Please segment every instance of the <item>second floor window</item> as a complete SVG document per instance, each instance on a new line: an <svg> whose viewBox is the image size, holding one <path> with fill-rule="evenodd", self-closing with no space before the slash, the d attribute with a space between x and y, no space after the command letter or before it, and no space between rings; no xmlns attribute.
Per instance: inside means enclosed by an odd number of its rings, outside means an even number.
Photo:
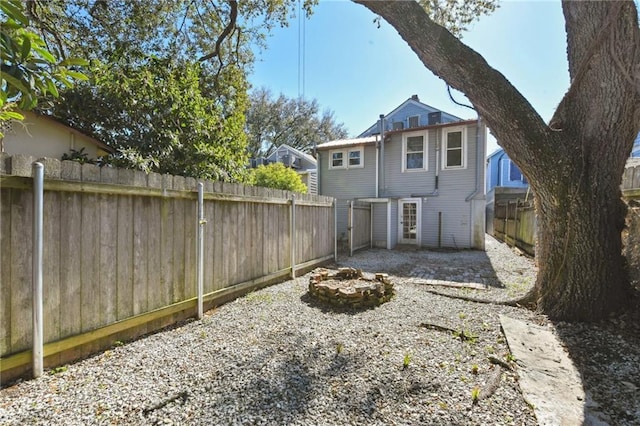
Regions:
<svg viewBox="0 0 640 426"><path fill-rule="evenodd" d="M412 116L408 117L408 127L411 128L419 127L419 117L417 114L416 116Z"/></svg>
<svg viewBox="0 0 640 426"><path fill-rule="evenodd" d="M361 150L352 150L354 151L349 151L349 167L356 167L361 166Z"/></svg>
<svg viewBox="0 0 640 426"><path fill-rule="evenodd" d="M464 133L462 129L458 129L454 130L444 130L443 168L447 169L452 168L466 168L466 163L465 158L466 144L464 140Z"/></svg>
<svg viewBox="0 0 640 426"><path fill-rule="evenodd" d="M403 171L422 170L427 170L426 141L426 134L423 133L418 135L414 134L406 135L403 139Z"/></svg>

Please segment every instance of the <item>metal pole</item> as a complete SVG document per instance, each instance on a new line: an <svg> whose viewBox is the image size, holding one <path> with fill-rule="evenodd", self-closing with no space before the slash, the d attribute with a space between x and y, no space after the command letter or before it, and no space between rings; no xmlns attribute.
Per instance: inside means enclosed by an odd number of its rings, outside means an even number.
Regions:
<svg viewBox="0 0 640 426"><path fill-rule="evenodd" d="M334 225L334 260L336 263L338 259L337 242L337 201L335 198L333 201Z"/></svg>
<svg viewBox="0 0 640 426"><path fill-rule="evenodd" d="M373 231L374 211L374 204L370 203L369 205L370 209L370 248L373 248Z"/></svg>
<svg viewBox="0 0 640 426"><path fill-rule="evenodd" d="M197 255L196 259L197 263L197 318L202 320L203 314L203 278L204 256L204 226L206 222L204 215L203 183L199 182L197 186L198 192L198 199L197 238Z"/></svg>
<svg viewBox="0 0 640 426"><path fill-rule="evenodd" d="M32 342L33 374L36 379L43 374L43 199L44 167L42 163L37 162L33 164L33 220L32 275L33 297L32 315L33 323L33 340Z"/></svg>
<svg viewBox="0 0 640 426"><path fill-rule="evenodd" d="M353 232L354 222L353 224L354 218L354 207L353 200L350 201L349 224L349 237L350 257L353 256Z"/></svg>
<svg viewBox="0 0 640 426"><path fill-rule="evenodd" d="M295 195L292 194L291 199L290 224L290 236L291 242L290 240L291 256L291 278L295 279L296 275L295 274L295 228L296 224L295 215Z"/></svg>

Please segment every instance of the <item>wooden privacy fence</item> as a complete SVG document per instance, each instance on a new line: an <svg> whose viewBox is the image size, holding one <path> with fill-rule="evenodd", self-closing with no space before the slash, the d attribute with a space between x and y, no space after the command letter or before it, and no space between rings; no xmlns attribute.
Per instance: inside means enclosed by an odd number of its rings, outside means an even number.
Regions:
<svg viewBox="0 0 640 426"><path fill-rule="evenodd" d="M363 248L372 246L372 212L371 203L354 200L350 200L348 208L348 221L349 243L349 252L351 257L355 251Z"/></svg>
<svg viewBox="0 0 640 426"><path fill-rule="evenodd" d="M494 237L520 249L532 256L535 254L535 239L536 221L535 212L532 200L524 200L520 199L510 200L500 200L496 198L494 206L493 233Z"/></svg>
<svg viewBox="0 0 640 426"><path fill-rule="evenodd" d="M116 339L122 340L153 331L193 315L196 307L196 235L198 226L196 181L191 178L97 167L93 165L46 159L44 189L43 289L44 353L46 366L54 366L112 345ZM333 198L217 182L204 182L204 256L203 279L204 301L208 308L254 289L281 280L335 257L335 215ZM5 382L30 371L32 335L32 228L33 208L31 156L1 156L0 177L0 381Z"/></svg>

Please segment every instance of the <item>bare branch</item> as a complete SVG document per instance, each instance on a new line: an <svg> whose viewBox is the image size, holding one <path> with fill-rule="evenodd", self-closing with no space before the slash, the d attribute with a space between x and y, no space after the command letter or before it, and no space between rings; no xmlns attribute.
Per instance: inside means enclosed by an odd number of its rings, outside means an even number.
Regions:
<svg viewBox="0 0 640 426"><path fill-rule="evenodd" d="M210 53L199 58L198 61L202 62L211 59L215 57L220 57L220 53L221 45L225 40L232 32L236 27L236 23L238 15L238 5L237 0L229 0L230 12L229 21L224 29L216 41L215 46L213 52Z"/></svg>

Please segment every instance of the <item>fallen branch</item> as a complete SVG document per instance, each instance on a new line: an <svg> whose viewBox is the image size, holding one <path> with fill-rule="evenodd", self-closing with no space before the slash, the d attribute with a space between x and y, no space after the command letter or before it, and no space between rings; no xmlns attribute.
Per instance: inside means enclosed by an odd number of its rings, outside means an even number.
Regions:
<svg viewBox="0 0 640 426"><path fill-rule="evenodd" d="M436 324L428 323L422 323L418 326L429 329L433 329L439 331L449 332L460 339L462 341L476 341L478 337L471 334L465 333L464 329L460 330L460 331L447 327Z"/></svg>
<svg viewBox="0 0 640 426"><path fill-rule="evenodd" d="M158 403L153 406L149 408L145 408L143 411L143 415L147 416L151 412L163 408L169 404L178 400L179 398L181 401L181 405L185 405L184 404L188 398L188 391L183 391Z"/></svg>
<svg viewBox="0 0 640 426"><path fill-rule="evenodd" d="M501 382L502 376L502 369L497 369L493 374L488 381L486 385L481 391L477 399L482 400L488 398L494 394L499 387Z"/></svg>
<svg viewBox="0 0 640 426"><path fill-rule="evenodd" d="M462 300L477 303L490 304L504 306L508 306L531 309L535 309L535 306L528 301L530 300L529 295L526 295L518 298L499 301L487 299L477 298L468 296L460 295L456 295L444 293L436 290L424 289L423 291L433 294L454 299Z"/></svg>
<svg viewBox="0 0 640 426"><path fill-rule="evenodd" d="M489 362L493 363L491 364L499 365L504 368L510 371L514 371L511 365L505 361L492 355L491 354L488 358Z"/></svg>

